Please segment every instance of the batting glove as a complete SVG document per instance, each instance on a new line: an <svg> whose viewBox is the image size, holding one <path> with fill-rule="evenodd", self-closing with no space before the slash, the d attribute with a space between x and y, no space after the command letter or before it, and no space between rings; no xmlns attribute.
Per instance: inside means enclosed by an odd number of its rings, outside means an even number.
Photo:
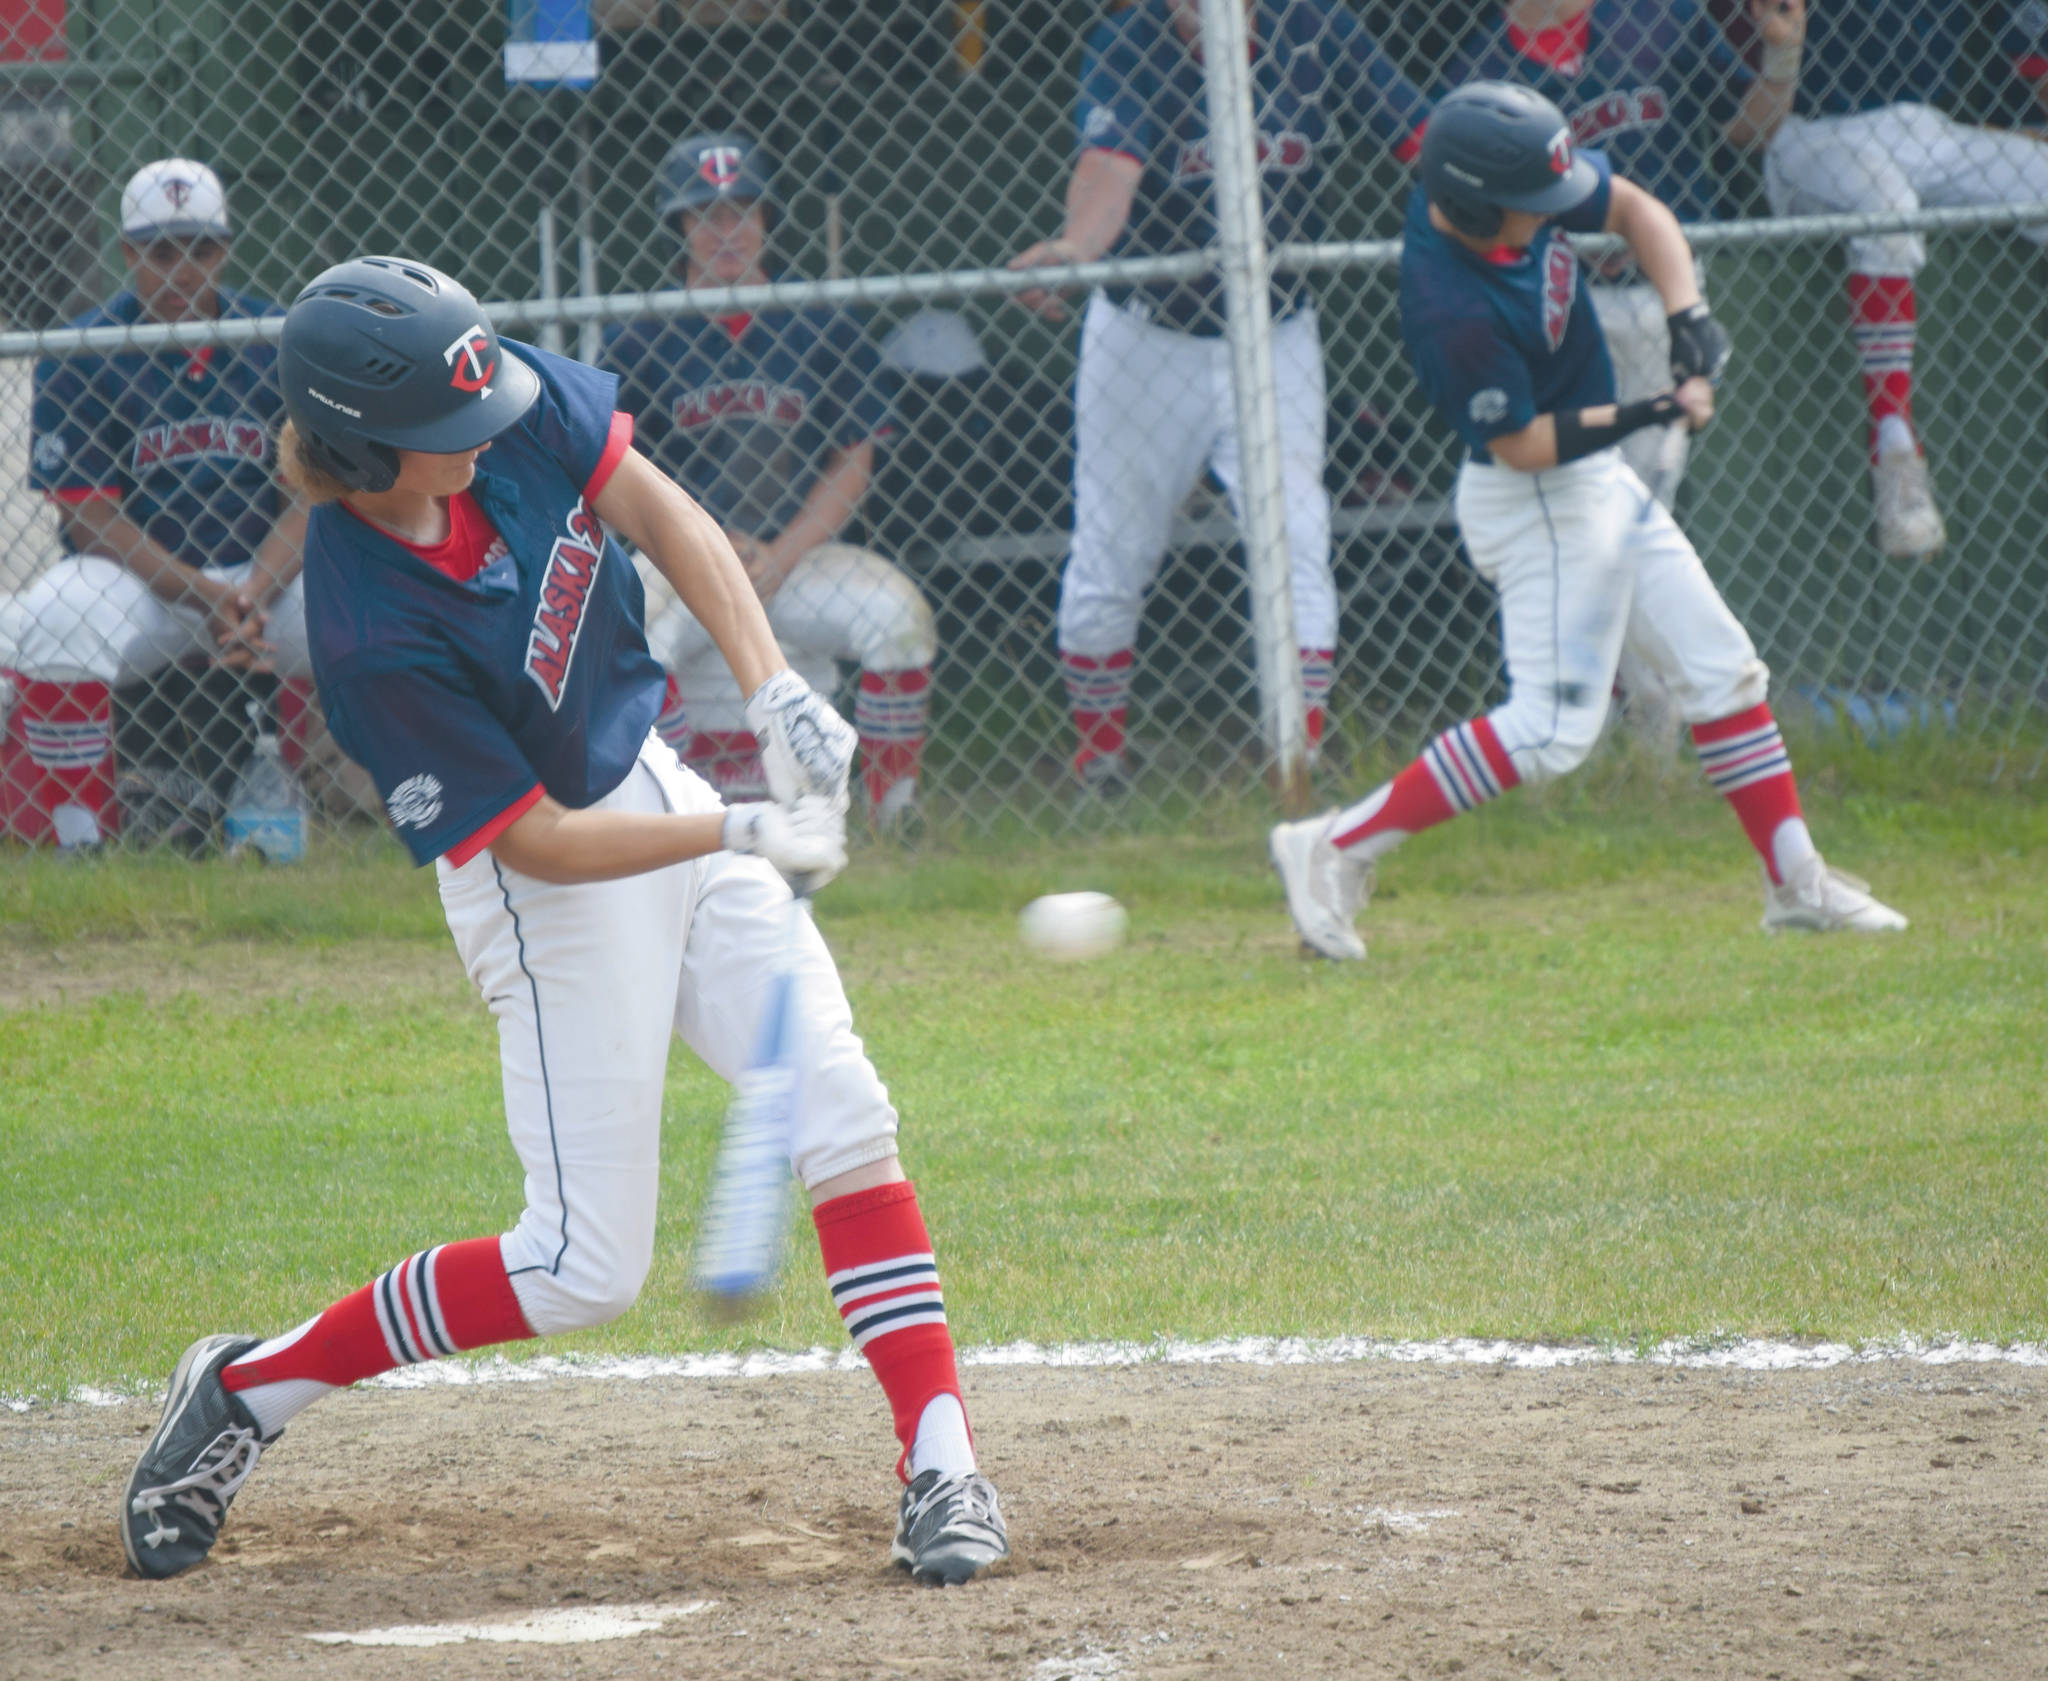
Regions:
<svg viewBox="0 0 2048 1681"><path fill-rule="evenodd" d="M799 883L803 891L814 891L835 877L847 864L844 812L830 801L806 795L787 807L772 801L739 803L727 809L722 830L723 845L732 852L762 857L787 878Z"/></svg>
<svg viewBox="0 0 2048 1681"><path fill-rule="evenodd" d="M856 731L794 671L786 669L769 678L746 700L746 722L759 742L763 767L772 796L786 806L807 795L833 802L842 813L847 807L849 778L857 742Z"/></svg>
<svg viewBox="0 0 2048 1681"><path fill-rule="evenodd" d="M1714 319L1704 302L1668 316L1671 345L1671 367L1674 380L1680 384L1693 377L1703 377L1718 385L1732 355L1732 342L1726 330Z"/></svg>

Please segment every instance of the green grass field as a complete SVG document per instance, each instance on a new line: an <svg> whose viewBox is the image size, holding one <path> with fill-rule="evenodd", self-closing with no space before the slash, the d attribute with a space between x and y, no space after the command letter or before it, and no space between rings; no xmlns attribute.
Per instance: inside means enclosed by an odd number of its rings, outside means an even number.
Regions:
<svg viewBox="0 0 2048 1681"><path fill-rule="evenodd" d="M940 1244L955 1335L965 1342L1277 1333L1639 1340L1677 1336L1962 1334L2005 1341L2047 1335L2048 794L1865 761L1809 777L1808 810L1824 846L1915 918L1897 940L1763 938L1753 861L1720 804L1682 777L1667 790L1613 774L1481 813L1398 854L1367 917L1370 961L1343 968L1300 960L1251 815L1221 815L1206 832L897 860L869 853L819 903L866 1038L905 1116L905 1152ZM520 1178L499 1119L494 1031L456 965L427 876L382 843L330 848L299 870L0 856L0 1396L159 1380L181 1344L203 1329L279 1330L423 1244L501 1230L517 1213ZM805 1252L767 1315L736 1332L707 1322L684 1288L688 1231L725 1094L679 1047L668 1087L663 1236L653 1279L629 1316L554 1348L607 1351L836 1344L841 1335ZM1012 918L1032 894L1081 885L1117 892L1133 914L1129 946L1097 964L1056 969L1025 957Z"/></svg>

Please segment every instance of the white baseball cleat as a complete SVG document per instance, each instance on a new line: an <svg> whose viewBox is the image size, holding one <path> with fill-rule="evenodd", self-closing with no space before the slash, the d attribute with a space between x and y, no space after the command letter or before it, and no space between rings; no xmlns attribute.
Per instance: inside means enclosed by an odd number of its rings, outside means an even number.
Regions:
<svg viewBox="0 0 2048 1681"><path fill-rule="evenodd" d="M1882 933L1902 931L1910 925L1906 917L1877 900L1862 880L1830 866L1817 853L1802 861L1781 885L1766 882L1765 912L1760 926L1769 934L1781 931Z"/></svg>
<svg viewBox="0 0 2048 1681"><path fill-rule="evenodd" d="M1371 863L1347 856L1328 839L1338 814L1332 812L1319 817L1275 826L1269 835L1269 856L1285 890L1290 914L1302 939L1325 957L1338 961L1363 959L1367 951L1353 924L1369 898L1373 880Z"/></svg>
<svg viewBox="0 0 2048 1681"><path fill-rule="evenodd" d="M1925 558L1943 547L1947 539L1944 520L1933 499L1925 459L1913 448L1880 452L1871 472L1880 552L1891 558Z"/></svg>

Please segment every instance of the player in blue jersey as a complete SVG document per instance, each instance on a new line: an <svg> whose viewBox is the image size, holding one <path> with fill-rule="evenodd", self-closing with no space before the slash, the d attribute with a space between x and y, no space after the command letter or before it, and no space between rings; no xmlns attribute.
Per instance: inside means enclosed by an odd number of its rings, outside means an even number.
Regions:
<svg viewBox="0 0 2048 1681"><path fill-rule="evenodd" d="M1375 860L1409 836L1526 783L1568 774L1597 742L1625 643L1664 679L1688 724L1711 783L1730 800L1766 871L1765 929L1890 931L1906 921L1819 857L1806 826L1787 754L1766 700L1768 673L1678 525L1621 457L1617 445L1642 429L1708 423L1729 342L1700 299L1690 247L1669 207L1613 172L1604 154L1577 151L1568 121L1552 102L1516 83L1476 83L1451 94L1431 116L1404 234L1400 316L1409 357L1426 396L1471 452L1457 480L1456 511L1475 568L1497 587L1509 698L1492 712L1447 732L1401 773L1353 807L1273 829L1270 848L1301 937L1335 960L1365 955L1353 922L1369 895ZM1672 345L1671 384L1652 398L1617 404L1611 362L1567 233L1619 234L1667 308Z"/></svg>
<svg viewBox="0 0 2048 1681"><path fill-rule="evenodd" d="M406 259L366 258L325 271L287 313L279 369L289 419L279 450L308 500L307 621L313 663L334 735L377 780L391 823L418 863L435 862L445 914L468 972L497 1019L508 1127L525 1171L526 1208L510 1232L430 1247L280 1337L203 1337L179 1361L161 1422L125 1487L120 1522L128 1561L143 1576L171 1576L206 1557L233 1495L291 1417L332 1390L394 1367L499 1342L599 1325L630 1307L652 1262L664 1076L671 1036L680 1036L723 1077L739 1072L790 934L788 873L821 882L841 866L853 731L783 661L758 598L717 523L637 449L612 376L494 335L474 297L443 273ZM930 1238L897 1158L895 1110L860 1046L830 953L805 919L798 962L793 1166L808 1188L835 1303L891 1402L905 1480L892 1555L924 1580L963 1581L1008 1554L1000 1503L974 1461ZM643 586L607 526L634 542L708 629L743 689L775 799L727 807L651 733L665 681L642 636Z"/></svg>
<svg viewBox="0 0 2048 1681"><path fill-rule="evenodd" d="M1780 127L1765 156L1765 183L1773 209L1780 215L1899 212L1921 208L2048 202L2048 147L2032 135L1962 124L1940 108L1956 90L1958 60L1978 9L1913 0L1840 0L1814 6L1803 49L1772 45L1750 7L1735 0L1705 0L1736 46L1768 76L1798 85L1794 116ZM1878 234L1848 240L1848 302L1867 403L1875 522L1881 551L1899 558L1930 555L1947 540L1911 410L1918 310L1915 277L1928 258L1924 240L1914 234ZM2021 78L2048 90L2048 5L2002 2L1992 9L2003 49ZM2037 244L2048 243L2048 224L2022 230Z"/></svg>
<svg viewBox="0 0 2048 1681"><path fill-rule="evenodd" d="M71 845L92 845L120 822L114 796L111 691L197 653L242 667L263 660L287 678L307 671L297 577L305 516L275 483L272 435L281 411L272 347L253 345L53 357L36 367L29 483L57 504L66 557L0 609L0 714L10 685L20 690L0 757L0 830ZM127 182L121 201L121 245L131 285L71 325L101 327L273 315L277 306L220 285L232 232L224 191L212 168L175 157L146 165Z"/></svg>
<svg viewBox="0 0 2048 1681"><path fill-rule="evenodd" d="M837 688L841 660L860 668L855 705L867 814L878 833L914 833L936 637L934 616L914 580L879 554L838 540L859 510L894 428L889 375L853 311L809 308L632 323L608 335L603 365L621 376L621 405L635 416L639 446L722 523L765 604L778 642L796 669L825 693ZM762 284L769 280L772 219L782 214L766 149L740 133L688 137L670 151L658 182L657 219L677 236L682 283L688 288ZM744 725L742 696L705 628L680 605L650 626L649 642L676 680L661 732L682 757L723 792L749 798L762 788L758 747Z"/></svg>
<svg viewBox="0 0 2048 1681"><path fill-rule="evenodd" d="M1708 221L1717 213L1717 191L1706 150L1718 136L1743 149L1764 145L1790 111L1791 83L1762 78L1740 62L1711 18L1691 0L1506 0L1468 35L1446 67L1445 84L1453 88L1486 79L1529 85L1563 110L1578 146L1604 150L1616 172L1661 200L1684 221ZM1618 398L1627 403L1669 388L1670 348L1662 300L1634 263L1619 256L1592 266L1590 295L1614 364ZM1669 507L1683 474L1686 450L1655 429L1625 440L1622 454ZM1771 40L1797 43L1805 29L1804 0L1747 0Z"/></svg>
<svg viewBox="0 0 2048 1681"><path fill-rule="evenodd" d="M1206 468L1213 470L1237 503L1240 465L1220 277L1210 273L1197 280L1101 289L1088 300L1075 387L1075 525L1061 592L1057 637L1078 743L1074 764L1083 786L1109 791L1125 786L1128 697L1143 598L1165 553L1173 517ZM1212 181L1198 0L1143 0L1097 24L1083 54L1077 114L1078 156L1067 189L1064 231L1019 253L1012 269L1197 250L1213 241ZM1427 103L1345 7L1330 0L1246 0L1267 234L1276 242L1320 238L1322 181L1339 136L1368 137L1411 159ZM1272 284L1273 341L1294 610L1312 746L1322 734L1339 617L1330 561L1330 508L1324 487L1325 377L1315 309L1304 275L1277 273ZM1040 291L1019 298L1057 319L1063 306Z"/></svg>

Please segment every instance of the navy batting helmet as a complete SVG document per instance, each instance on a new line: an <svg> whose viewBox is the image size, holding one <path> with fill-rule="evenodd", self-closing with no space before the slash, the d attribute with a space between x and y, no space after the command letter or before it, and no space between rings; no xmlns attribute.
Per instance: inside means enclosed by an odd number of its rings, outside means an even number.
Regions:
<svg viewBox="0 0 2048 1681"><path fill-rule="evenodd" d="M525 362L505 352L475 296L448 275L411 259L369 256L328 268L301 291L284 318L278 367L286 407L313 464L353 489L375 492L390 489L398 474L398 448L450 454L476 448L516 423L539 395L539 378Z"/></svg>
<svg viewBox="0 0 2048 1681"><path fill-rule="evenodd" d="M1527 87L1507 82L1474 82L1456 90L1437 105L1427 121L1419 164L1422 182L1430 199L1459 232L1484 240L1499 234L1505 209L1553 215L1574 208L1598 189L1599 173L1576 154L1570 125L1556 104Z"/></svg>
<svg viewBox="0 0 2048 1681"><path fill-rule="evenodd" d="M666 155L657 179L656 216L666 224L686 210L701 210L718 201L758 202L772 210L781 208L772 186L774 161L760 144L742 133L727 131L694 135L681 140Z"/></svg>

